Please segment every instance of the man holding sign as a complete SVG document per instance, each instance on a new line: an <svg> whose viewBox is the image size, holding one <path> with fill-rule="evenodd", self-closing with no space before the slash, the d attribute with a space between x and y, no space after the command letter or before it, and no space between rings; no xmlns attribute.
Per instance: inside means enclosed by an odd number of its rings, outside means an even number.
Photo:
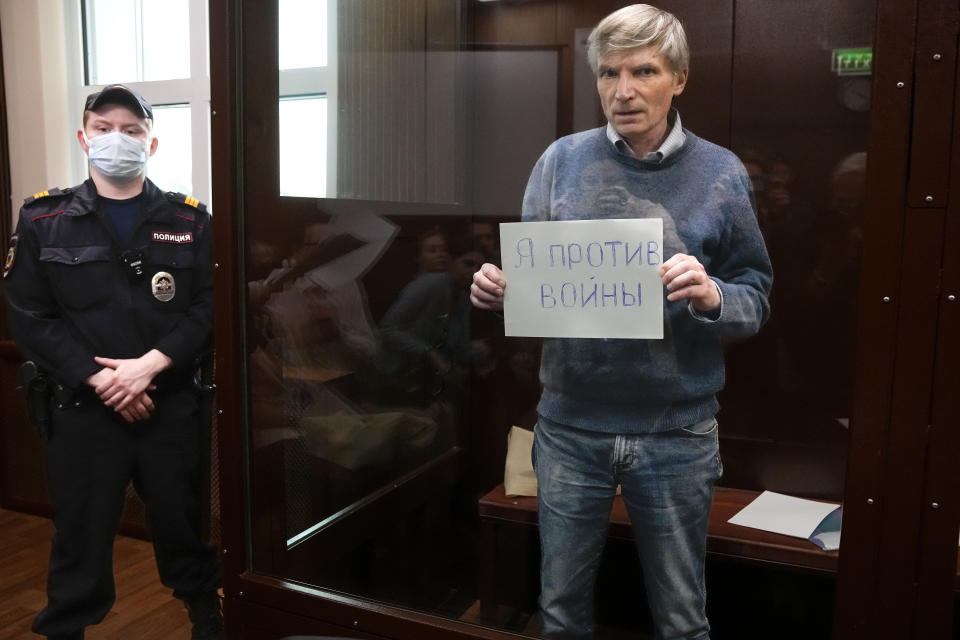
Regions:
<svg viewBox="0 0 960 640"><path fill-rule="evenodd" d="M658 639L709 639L703 571L707 530L713 487L721 472L715 415L719 408L716 395L724 385L723 344L755 334L768 316L772 270L757 223L749 179L735 155L684 130L671 99L683 91L688 75L689 54L683 27L673 15L648 5L626 6L603 19L590 35L587 49L608 126L561 138L546 150L533 169L523 201L523 222L581 221L603 219L661 219L663 231L659 253L643 251L645 262L661 259L656 271L662 283L662 338L585 337L545 338L540 375L543 386L534 446L542 549L540 602L544 636L588 639L594 631L593 589L616 487L620 486L632 523ZM481 309L505 310L509 328L512 295L531 295L508 288L503 270L486 263L474 276L470 299ZM578 289L578 298L545 288L535 292L544 310L552 303L595 310L596 305L638 303L636 290L602 289ZM504 269L523 264L524 243L502 241ZM554 263L571 267L572 242L555 243Z"/></svg>

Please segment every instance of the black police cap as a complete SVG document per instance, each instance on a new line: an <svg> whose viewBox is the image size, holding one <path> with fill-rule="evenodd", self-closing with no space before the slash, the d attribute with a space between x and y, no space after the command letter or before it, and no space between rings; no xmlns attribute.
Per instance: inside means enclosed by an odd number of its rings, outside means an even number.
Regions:
<svg viewBox="0 0 960 640"><path fill-rule="evenodd" d="M85 111L94 110L106 104L119 104L130 108L133 113L153 121L153 113L151 105L141 96L124 85L115 84L104 87L101 91L91 94L86 98Z"/></svg>

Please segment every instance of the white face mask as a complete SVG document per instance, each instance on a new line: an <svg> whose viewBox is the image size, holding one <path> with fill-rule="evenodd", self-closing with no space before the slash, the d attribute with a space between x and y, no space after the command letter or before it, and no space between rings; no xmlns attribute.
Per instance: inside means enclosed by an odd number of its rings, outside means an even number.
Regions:
<svg viewBox="0 0 960 640"><path fill-rule="evenodd" d="M99 173L108 178L125 180L135 178L144 172L149 152L149 140L142 140L129 136L118 131L114 131L96 136L88 139L84 131L83 137L89 148L88 157L91 165L96 168Z"/></svg>

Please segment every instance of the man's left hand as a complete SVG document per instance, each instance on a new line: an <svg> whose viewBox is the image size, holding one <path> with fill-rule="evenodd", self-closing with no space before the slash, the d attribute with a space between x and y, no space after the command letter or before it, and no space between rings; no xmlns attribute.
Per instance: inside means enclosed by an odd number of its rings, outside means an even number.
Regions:
<svg viewBox="0 0 960 640"><path fill-rule="evenodd" d="M675 301L685 299L689 299L695 310L699 312L707 312L716 310L721 305L721 297L716 283L709 278L705 268L696 257L685 254L677 253L661 265L658 271L664 285L669 292L667 297L667 301Z"/></svg>
<svg viewBox="0 0 960 640"><path fill-rule="evenodd" d="M128 423L132 423L150 418L154 410L155 406L151 398L144 392L137 397L124 409L117 412Z"/></svg>
<svg viewBox="0 0 960 640"><path fill-rule="evenodd" d="M99 357L95 358L96 362L102 366L114 370L115 374L112 380L105 384L94 389L105 405L112 407L115 411L122 412L145 391L149 388L154 377L160 372L169 367L172 362L169 357L154 349L139 358L133 359L116 359Z"/></svg>

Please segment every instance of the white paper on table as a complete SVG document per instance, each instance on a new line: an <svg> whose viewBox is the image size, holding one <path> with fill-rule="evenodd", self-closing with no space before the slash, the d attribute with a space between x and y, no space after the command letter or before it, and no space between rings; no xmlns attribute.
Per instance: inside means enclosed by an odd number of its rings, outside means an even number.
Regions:
<svg viewBox="0 0 960 640"><path fill-rule="evenodd" d="M755 500L729 519L729 523L773 532L794 537L808 539L823 519L837 508L839 504L827 503L798 498L764 490Z"/></svg>
<svg viewBox="0 0 960 640"><path fill-rule="evenodd" d="M585 338L620 338L663 339L664 290L658 270L663 261L663 220L658 218L507 223L500 224L502 267L507 284L504 297L505 335L512 336Z"/></svg>

